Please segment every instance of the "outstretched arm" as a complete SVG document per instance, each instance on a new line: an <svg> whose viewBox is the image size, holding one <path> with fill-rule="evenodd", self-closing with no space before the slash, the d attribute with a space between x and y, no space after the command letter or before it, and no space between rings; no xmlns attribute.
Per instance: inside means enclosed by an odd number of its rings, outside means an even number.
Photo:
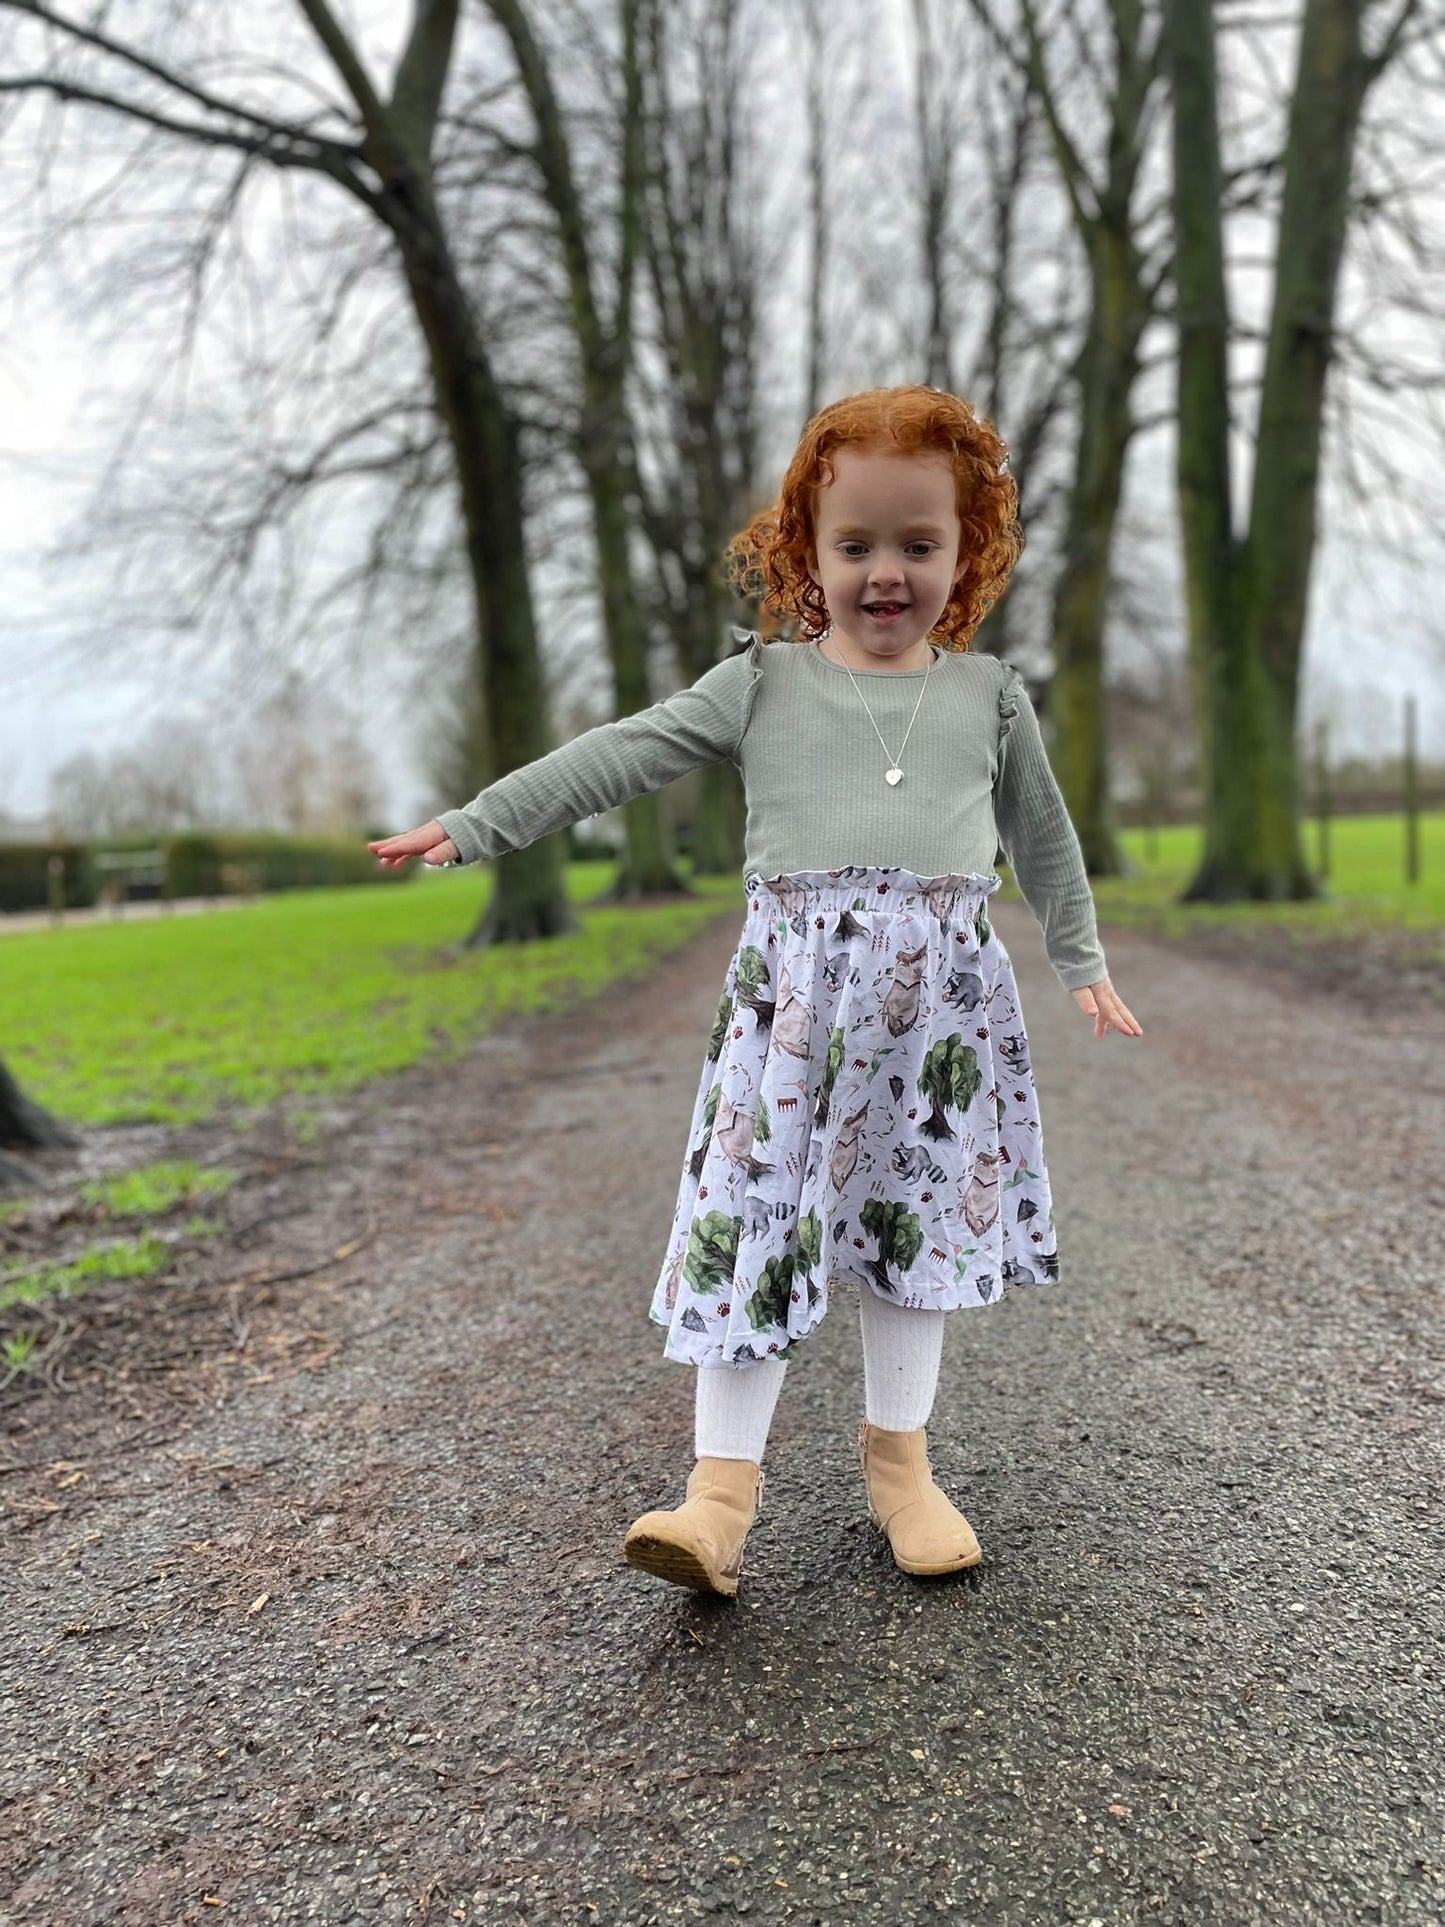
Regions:
<svg viewBox="0 0 1445 1927"><path fill-rule="evenodd" d="M1042 927L1046 951L1057 976L1084 1012L1095 1019L1095 1036L1101 1038L1112 1028L1125 1035L1142 1035L1142 1029L1113 990L1097 934L1095 909L1078 838L1047 757L1037 718L1018 671L1007 665L1000 697L1000 768L995 784L995 820L1004 852L1026 902Z"/></svg>
<svg viewBox="0 0 1445 1927"><path fill-rule="evenodd" d="M416 830L369 846L385 867L396 867L416 854L433 865L452 860L472 863L525 847L549 833L662 786L689 771L736 754L745 727L755 678L761 673L755 646L718 664L690 686L644 710L598 726L493 783L463 808L440 811L438 818Z"/></svg>

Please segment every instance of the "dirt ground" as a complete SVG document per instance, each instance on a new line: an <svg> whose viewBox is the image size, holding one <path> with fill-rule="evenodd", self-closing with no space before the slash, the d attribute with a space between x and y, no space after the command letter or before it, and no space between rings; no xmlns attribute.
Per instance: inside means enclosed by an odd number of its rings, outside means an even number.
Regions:
<svg viewBox="0 0 1445 1927"><path fill-rule="evenodd" d="M1105 930L1111 975L1146 1036L1100 1042L1049 971L1028 912L1002 904L996 923L1016 963L1037 1073L1063 1262L1060 1282L951 1319L930 1439L937 1476L970 1515L986 1555L977 1574L927 1582L900 1575L867 1518L853 1444L862 1391L856 1308L842 1297L788 1374L768 1450L768 1486L736 1603L681 1592L624 1565L620 1538L642 1509L678 1502L691 1460L692 1372L666 1361L648 1313L705 1039L736 928L731 914L612 1000L488 1037L460 1066L418 1069L331 1107L318 1143L298 1146L284 1121L96 1133L86 1172L183 1155L240 1169L224 1239L180 1249L176 1274L54 1305L41 1385L14 1377L0 1393L8 1737L0 1783L0 1922L656 1922L738 1916L790 1922L1185 1923L1437 1923L1445 1913L1442 1527L1445 1011L1363 966L1327 981ZM76 1234L60 1194L7 1233L11 1250L45 1250Z"/></svg>

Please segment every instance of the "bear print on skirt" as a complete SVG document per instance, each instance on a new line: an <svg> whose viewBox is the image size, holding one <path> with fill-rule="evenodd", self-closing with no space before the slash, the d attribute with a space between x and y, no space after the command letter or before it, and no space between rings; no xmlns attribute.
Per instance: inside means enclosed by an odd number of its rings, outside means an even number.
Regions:
<svg viewBox="0 0 1445 1927"><path fill-rule="evenodd" d="M648 1316L668 1330L664 1356L695 1365L743 1365L787 1351L820 1323L832 1284L864 1286L903 1306L948 1309L996 1302L1007 1289L1059 1278L1052 1206L1028 1044L1011 962L986 913L1001 880L995 873L924 878L896 866L745 877L749 906L717 1010L697 1091L671 1236Z"/></svg>

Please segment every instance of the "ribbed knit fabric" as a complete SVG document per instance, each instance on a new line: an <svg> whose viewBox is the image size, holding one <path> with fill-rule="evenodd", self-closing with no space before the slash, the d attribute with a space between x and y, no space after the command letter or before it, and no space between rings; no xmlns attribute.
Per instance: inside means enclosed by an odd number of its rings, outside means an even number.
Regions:
<svg viewBox="0 0 1445 1927"><path fill-rule="evenodd" d="M746 1366L698 1368L695 1402L695 1455L752 1460L760 1465L787 1365L786 1359L768 1357Z"/></svg>
<svg viewBox="0 0 1445 1927"><path fill-rule="evenodd" d="M926 1425L932 1410L940 1369L946 1312L936 1308L899 1306L885 1300L868 1286L859 1286L859 1311L865 1371L865 1415L872 1424L894 1431L912 1431Z"/></svg>
<svg viewBox="0 0 1445 1927"><path fill-rule="evenodd" d="M931 1414L939 1376L946 1313L939 1309L893 1305L869 1288L859 1288L859 1315L865 1378L865 1414L871 1423L892 1431L912 1431L926 1425ZM785 1359L770 1357L742 1367L697 1369L695 1396L695 1455L752 1460L761 1464L787 1366Z"/></svg>
<svg viewBox="0 0 1445 1927"><path fill-rule="evenodd" d="M725 757L738 764L747 791L746 870L768 876L860 865L899 866L922 876L991 872L1001 852L1043 931L1046 953L1060 981L1069 990L1097 982L1107 973L1080 846L1048 761L1034 711L1017 669L992 655L940 650L928 670L845 670L810 643L755 640L662 703L593 729L489 786L465 809L441 811L438 820L465 862L489 859ZM925 675L924 697L901 758L903 781L890 788L883 773L900 749ZM886 757L864 703L889 749Z"/></svg>

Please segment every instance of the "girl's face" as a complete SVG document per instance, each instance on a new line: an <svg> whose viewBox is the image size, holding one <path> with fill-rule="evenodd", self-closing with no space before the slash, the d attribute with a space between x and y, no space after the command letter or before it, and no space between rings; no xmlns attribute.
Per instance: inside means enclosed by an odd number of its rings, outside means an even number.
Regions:
<svg viewBox="0 0 1445 1927"><path fill-rule="evenodd" d="M866 659L855 666L924 667L933 659L925 638L941 616L958 573L960 526L955 504L955 479L947 456L934 452L915 454L844 447L830 453L833 478L814 492L815 549L808 567L826 602L839 655Z"/></svg>

